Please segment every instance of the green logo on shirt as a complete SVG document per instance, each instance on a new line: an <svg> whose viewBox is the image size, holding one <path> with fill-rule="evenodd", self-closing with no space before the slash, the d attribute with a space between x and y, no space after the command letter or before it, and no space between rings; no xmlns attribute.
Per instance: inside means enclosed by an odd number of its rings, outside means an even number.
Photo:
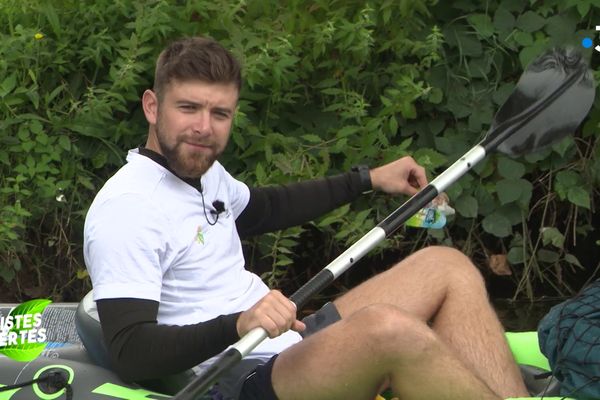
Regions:
<svg viewBox="0 0 600 400"><path fill-rule="evenodd" d="M196 241L201 244L204 244L204 238L201 225L199 225L197 229Z"/></svg>

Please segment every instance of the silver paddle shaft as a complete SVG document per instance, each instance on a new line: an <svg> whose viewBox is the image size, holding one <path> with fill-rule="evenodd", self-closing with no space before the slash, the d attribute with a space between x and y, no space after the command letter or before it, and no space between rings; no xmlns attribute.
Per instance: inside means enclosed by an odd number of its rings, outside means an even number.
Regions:
<svg viewBox="0 0 600 400"><path fill-rule="evenodd" d="M403 210L409 207L405 205L416 203L419 209L426 205L421 198L424 191L420 191L395 211L390 217L397 215L401 217L387 218L371 230L326 266L312 279L291 296L292 301L300 308L308 298L312 297L320 291L320 281L325 286L337 278L401 226L412 216L414 212L407 213ZM436 178L428 185L435 189L435 197L456 181L486 156L484 147L476 145ZM243 357L247 356L252 350L268 337L267 331L259 327L253 329L231 347L236 349ZM326 277L321 280L319 276Z"/></svg>

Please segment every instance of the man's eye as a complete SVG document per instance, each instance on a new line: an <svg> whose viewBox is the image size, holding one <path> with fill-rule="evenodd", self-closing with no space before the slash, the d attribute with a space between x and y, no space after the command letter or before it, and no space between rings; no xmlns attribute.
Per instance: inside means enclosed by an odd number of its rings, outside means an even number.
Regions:
<svg viewBox="0 0 600 400"><path fill-rule="evenodd" d="M188 104L184 104L179 106L180 109L187 112L192 111L193 111L197 108L193 105Z"/></svg>
<svg viewBox="0 0 600 400"><path fill-rule="evenodd" d="M225 119L229 117L229 114L226 112L222 112L216 111L218 112L215 112L216 117L220 119Z"/></svg>

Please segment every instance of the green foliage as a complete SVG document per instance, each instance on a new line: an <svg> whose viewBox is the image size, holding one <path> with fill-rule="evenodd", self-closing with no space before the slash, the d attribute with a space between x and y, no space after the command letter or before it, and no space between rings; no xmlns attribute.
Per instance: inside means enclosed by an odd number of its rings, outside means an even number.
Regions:
<svg viewBox="0 0 600 400"><path fill-rule="evenodd" d="M594 37L599 16L597 0L527 2L512 0L481 2L466 0L299 1L144 1L24 1L0 3L0 181L0 278L17 284L23 293L62 296L87 286L81 251L84 214L95 193L110 174L123 163L125 150L144 142L146 127L138 98L151 85L154 59L167 41L184 35L208 34L232 49L244 64L244 84L231 142L223 163L247 184L276 184L345 171L358 162L378 165L411 154L433 177L480 140L527 63L549 46L571 44L578 46L584 36ZM516 159L493 155L447 190L457 214L446 230L413 236L400 234L377 250L407 253L427 243L453 244L473 256L504 253L513 267L516 295L534 296L539 285L549 281L563 294L562 269L580 265L571 250L578 237L592 232L591 219L600 178L598 135L599 114L597 105L579 134L538 154ZM308 225L259 237L250 243L248 264L262 267L271 285L284 283L295 261L313 259L322 264L362 235L402 201L373 193Z"/></svg>

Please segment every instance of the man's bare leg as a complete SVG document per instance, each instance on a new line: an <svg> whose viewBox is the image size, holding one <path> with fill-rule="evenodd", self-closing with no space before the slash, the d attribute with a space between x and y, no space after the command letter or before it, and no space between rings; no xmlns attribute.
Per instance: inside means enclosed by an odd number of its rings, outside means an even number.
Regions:
<svg viewBox="0 0 600 400"><path fill-rule="evenodd" d="M465 255L455 250L444 247L431 247L415 253L392 268L368 280L336 300L335 303L343 318L348 317L368 304L389 304L394 305L415 316L432 327L434 331L450 348L467 368L481 378L494 392L503 397L515 397L528 395L520 374L504 337L504 331L493 309L489 303L483 280L479 272Z"/></svg>
<svg viewBox="0 0 600 400"><path fill-rule="evenodd" d="M456 400L501 400L460 361L443 341L422 321L394 306L384 305L374 305L362 309L281 353L275 362L272 375L273 386L278 397L282 400L328 400L343 399L372 400L383 385L388 385L401 400L421 399Z"/></svg>

